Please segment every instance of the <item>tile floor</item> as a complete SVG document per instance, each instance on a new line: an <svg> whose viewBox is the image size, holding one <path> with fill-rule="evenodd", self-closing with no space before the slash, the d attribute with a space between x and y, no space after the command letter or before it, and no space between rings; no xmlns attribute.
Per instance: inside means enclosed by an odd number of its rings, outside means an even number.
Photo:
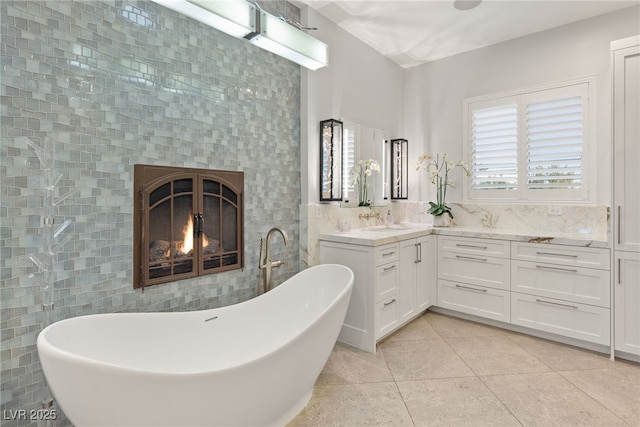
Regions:
<svg viewBox="0 0 640 427"><path fill-rule="evenodd" d="M377 354L373 355L338 342L315 386L313 395L307 406L288 426L492 426L640 426L640 364L622 361L610 361L608 356L431 312L427 312L379 344Z"/></svg>

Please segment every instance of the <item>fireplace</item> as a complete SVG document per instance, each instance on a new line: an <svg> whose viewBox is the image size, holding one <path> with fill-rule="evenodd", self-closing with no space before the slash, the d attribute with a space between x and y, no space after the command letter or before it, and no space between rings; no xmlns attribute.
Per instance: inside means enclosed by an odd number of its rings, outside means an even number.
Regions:
<svg viewBox="0 0 640 427"><path fill-rule="evenodd" d="M243 172L171 167L138 164L134 168L134 268L134 289L167 282L236 269L243 268Z"/></svg>

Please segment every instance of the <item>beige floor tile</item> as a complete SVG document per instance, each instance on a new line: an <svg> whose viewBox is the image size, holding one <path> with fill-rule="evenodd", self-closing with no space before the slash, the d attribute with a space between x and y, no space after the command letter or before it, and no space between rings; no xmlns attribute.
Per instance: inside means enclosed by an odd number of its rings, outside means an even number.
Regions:
<svg viewBox="0 0 640 427"><path fill-rule="evenodd" d="M393 381L393 378L382 353L379 350L375 355L338 342L335 346L316 383L316 386L332 385L354 383L364 383Z"/></svg>
<svg viewBox="0 0 640 427"><path fill-rule="evenodd" d="M384 341L386 342L421 339L440 339L440 335L435 330L427 320L424 315L415 319L388 337Z"/></svg>
<svg viewBox="0 0 640 427"><path fill-rule="evenodd" d="M514 334L509 336L510 339L552 369L557 371L564 370L579 370L611 368L613 363L610 359L608 354L598 353L583 349L520 334Z"/></svg>
<svg viewBox="0 0 640 427"><path fill-rule="evenodd" d="M445 340L461 359L465 361L477 375L486 375L526 373L550 371L549 367L505 336L483 336L474 338L450 338Z"/></svg>
<svg viewBox="0 0 640 427"><path fill-rule="evenodd" d="M435 313L428 312L386 339L379 345L377 354L370 354L341 343L337 343L314 388L314 394L308 405L289 425L322 427L337 426L403 426L440 425L477 427L503 425L539 426L545 427L576 426L612 427L620 425L640 427L640 364L623 361L612 362L605 356L576 348Z"/></svg>
<svg viewBox="0 0 640 427"><path fill-rule="evenodd" d="M301 426L347 426L351 427L362 426L387 426L400 427L413 425L406 407L394 382L385 382L387 383L351 384L316 387L310 401L302 412L287 425L288 427Z"/></svg>
<svg viewBox="0 0 640 427"><path fill-rule="evenodd" d="M593 426L625 426L625 422L556 372L552 372L527 374L485 376L480 378L486 385L515 416L525 426L578 426L582 427Z"/></svg>
<svg viewBox="0 0 640 427"><path fill-rule="evenodd" d="M473 426L477 427L488 426L522 426L519 422L477 377L468 377L413 381L397 381L398 387L416 426Z"/></svg>
<svg viewBox="0 0 640 427"><path fill-rule="evenodd" d="M558 372L560 374L601 404L605 406L632 426L640 426L640 366L636 369L602 369L582 371Z"/></svg>
<svg viewBox="0 0 640 427"><path fill-rule="evenodd" d="M443 340L415 340L413 341L405 341L383 342L380 348L396 381L454 377L474 376L473 372L469 368L453 351Z"/></svg>
<svg viewBox="0 0 640 427"><path fill-rule="evenodd" d="M470 337L489 336L504 336L507 332L498 328L477 323L444 315L437 313L429 312L424 316L428 322L439 335L443 338Z"/></svg>

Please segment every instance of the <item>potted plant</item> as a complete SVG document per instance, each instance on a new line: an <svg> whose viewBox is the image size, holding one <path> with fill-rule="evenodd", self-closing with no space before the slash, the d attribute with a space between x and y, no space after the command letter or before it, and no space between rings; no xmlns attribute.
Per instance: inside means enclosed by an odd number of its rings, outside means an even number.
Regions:
<svg viewBox="0 0 640 427"><path fill-rule="evenodd" d="M428 213L432 214L434 218L434 226L448 226L448 221L444 214L448 215L450 220L454 218L450 207L445 204L447 187L454 187L453 181L449 180L449 172L456 167L461 167L469 177L470 171L466 163L459 161L457 162L447 161L447 153L437 153L435 157L430 154L426 154L419 157L416 167L416 170L422 169L430 175L431 182L436 185L437 197L436 202L429 201L430 207Z"/></svg>
<svg viewBox="0 0 640 427"><path fill-rule="evenodd" d="M371 176L373 172L380 172L380 167L378 162L372 158L367 160L361 160L355 164L351 171L351 180L358 190L358 198L359 202L358 206L370 206L370 202L368 199L368 184L367 180L369 176Z"/></svg>

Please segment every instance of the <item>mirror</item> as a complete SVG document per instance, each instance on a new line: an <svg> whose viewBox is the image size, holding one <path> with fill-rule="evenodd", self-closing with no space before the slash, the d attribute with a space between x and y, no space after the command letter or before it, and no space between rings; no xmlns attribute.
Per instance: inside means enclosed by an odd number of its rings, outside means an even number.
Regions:
<svg viewBox="0 0 640 427"><path fill-rule="evenodd" d="M374 172L368 179L368 198L372 206L380 206L386 204L389 198L389 157L390 151L387 131L371 128L357 123L345 120L343 131L344 135L343 140L343 200L342 207L357 207L359 203L357 187L352 180L351 172L354 166L361 160L374 159L379 163L380 172Z"/></svg>

